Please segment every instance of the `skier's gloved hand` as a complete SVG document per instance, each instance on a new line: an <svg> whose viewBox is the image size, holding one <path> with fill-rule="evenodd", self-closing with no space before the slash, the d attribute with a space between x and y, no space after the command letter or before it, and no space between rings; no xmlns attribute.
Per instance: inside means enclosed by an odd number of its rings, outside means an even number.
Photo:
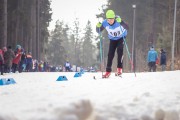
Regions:
<svg viewBox="0 0 180 120"><path fill-rule="evenodd" d="M116 21L120 23L121 23L122 20L121 20L120 16L117 16Z"/></svg>
<svg viewBox="0 0 180 120"><path fill-rule="evenodd" d="M102 23L98 22L96 26L96 27L100 28L102 25Z"/></svg>

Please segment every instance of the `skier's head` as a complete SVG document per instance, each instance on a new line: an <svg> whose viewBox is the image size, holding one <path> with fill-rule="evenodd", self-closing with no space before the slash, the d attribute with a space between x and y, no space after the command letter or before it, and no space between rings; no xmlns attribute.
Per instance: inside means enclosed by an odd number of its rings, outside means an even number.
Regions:
<svg viewBox="0 0 180 120"><path fill-rule="evenodd" d="M7 51L7 47L3 47L3 50L4 52Z"/></svg>
<svg viewBox="0 0 180 120"><path fill-rule="evenodd" d="M12 49L12 47L10 46L8 46L8 49Z"/></svg>
<svg viewBox="0 0 180 120"><path fill-rule="evenodd" d="M21 46L20 45L16 45L16 49L21 49Z"/></svg>
<svg viewBox="0 0 180 120"><path fill-rule="evenodd" d="M151 45L150 50L154 50L154 47L152 46Z"/></svg>
<svg viewBox="0 0 180 120"><path fill-rule="evenodd" d="M31 55L32 54L29 50L28 54Z"/></svg>
<svg viewBox="0 0 180 120"><path fill-rule="evenodd" d="M115 14L113 10L108 10L106 13L106 18L109 19L114 19L115 18Z"/></svg>
<svg viewBox="0 0 180 120"><path fill-rule="evenodd" d="M163 49L160 50L161 53L165 53L165 50Z"/></svg>
<svg viewBox="0 0 180 120"><path fill-rule="evenodd" d="M110 25L114 24L115 20L115 14L113 10L108 10L106 13L106 17L107 21Z"/></svg>

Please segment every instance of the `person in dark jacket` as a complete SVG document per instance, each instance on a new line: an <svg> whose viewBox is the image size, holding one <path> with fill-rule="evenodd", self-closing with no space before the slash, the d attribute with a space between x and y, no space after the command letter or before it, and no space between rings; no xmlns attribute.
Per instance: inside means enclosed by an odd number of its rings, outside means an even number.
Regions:
<svg viewBox="0 0 180 120"><path fill-rule="evenodd" d="M63 66L65 66L65 70L66 72L70 72L71 64L70 65L69 61L66 61L65 65Z"/></svg>
<svg viewBox="0 0 180 120"><path fill-rule="evenodd" d="M7 47L3 47L3 50L2 48L0 55L1 53L1 61L0 59L1 63L0 61L1 66L0 64L1 68L0 66L1 70L1 74L2 76L5 70L4 69L5 64L4 66L4 54L7 50Z"/></svg>
<svg viewBox="0 0 180 120"><path fill-rule="evenodd" d="M25 72L27 61L26 56L26 52L25 50L22 54L21 59L19 65L19 73L23 72L24 70Z"/></svg>
<svg viewBox="0 0 180 120"><path fill-rule="evenodd" d="M4 59L5 71L6 73L10 73L11 71L12 66L12 62L15 57L14 51L12 50L11 46L8 46L8 50L4 53Z"/></svg>
<svg viewBox="0 0 180 120"><path fill-rule="evenodd" d="M0 67L1 75L3 75L4 69L3 70L4 66L4 61L3 52L0 48Z"/></svg>
<svg viewBox="0 0 180 120"><path fill-rule="evenodd" d="M162 50L161 48L160 52L161 56L160 57L160 63L162 71L165 71L166 69L166 53L163 48Z"/></svg>
<svg viewBox="0 0 180 120"><path fill-rule="evenodd" d="M26 68L27 73L28 72L32 72L33 62L32 56L31 52L28 52L28 54L26 56L27 63Z"/></svg>

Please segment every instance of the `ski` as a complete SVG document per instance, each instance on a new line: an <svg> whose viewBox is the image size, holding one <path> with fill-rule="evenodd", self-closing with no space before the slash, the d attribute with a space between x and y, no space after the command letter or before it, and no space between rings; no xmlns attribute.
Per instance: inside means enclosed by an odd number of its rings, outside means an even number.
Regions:
<svg viewBox="0 0 180 120"><path fill-rule="evenodd" d="M122 74L119 74L115 73L115 76L120 77L122 78Z"/></svg>
<svg viewBox="0 0 180 120"><path fill-rule="evenodd" d="M97 78L97 76L93 76L94 81L95 80L102 79L112 79L112 77L105 78L101 77L98 76ZM122 75L116 75L115 73L115 78L118 77L122 78Z"/></svg>

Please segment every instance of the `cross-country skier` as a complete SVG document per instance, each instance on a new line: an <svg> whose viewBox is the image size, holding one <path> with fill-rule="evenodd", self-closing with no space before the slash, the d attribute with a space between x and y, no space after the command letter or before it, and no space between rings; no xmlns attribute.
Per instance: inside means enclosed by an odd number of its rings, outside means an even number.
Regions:
<svg viewBox="0 0 180 120"><path fill-rule="evenodd" d="M101 23L97 23L96 27L96 31L99 33L105 29L106 29L108 33L108 37L110 41L109 46L108 56L106 69L106 73L101 77L106 78L108 78L109 77L112 70L112 63L115 53L116 48L117 50L117 71L116 75L120 75L122 74L123 64L123 50L124 42L123 37L126 37L127 35L128 26L127 25L120 17L120 16L115 15L115 12L112 10L108 10L106 13L106 19Z"/></svg>

